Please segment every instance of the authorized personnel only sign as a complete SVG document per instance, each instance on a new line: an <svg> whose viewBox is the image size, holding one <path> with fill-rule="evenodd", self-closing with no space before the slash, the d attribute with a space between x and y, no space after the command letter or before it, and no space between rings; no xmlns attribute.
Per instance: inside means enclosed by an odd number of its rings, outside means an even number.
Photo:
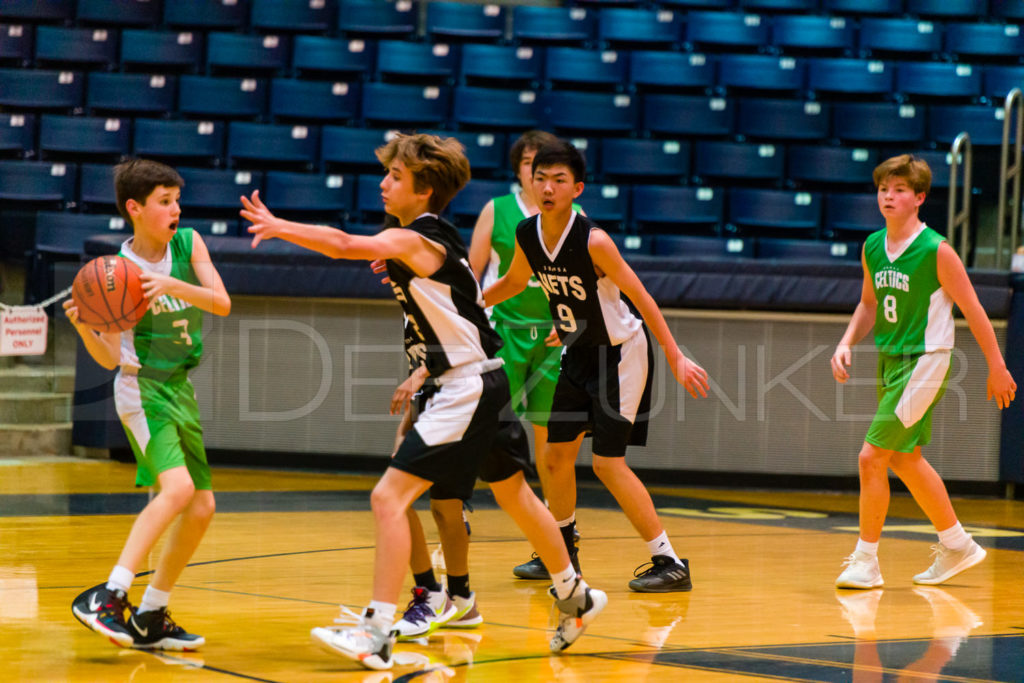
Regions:
<svg viewBox="0 0 1024 683"><path fill-rule="evenodd" d="M48 316L41 308L17 307L0 310L0 356L23 355L40 355L45 353L47 344Z"/></svg>

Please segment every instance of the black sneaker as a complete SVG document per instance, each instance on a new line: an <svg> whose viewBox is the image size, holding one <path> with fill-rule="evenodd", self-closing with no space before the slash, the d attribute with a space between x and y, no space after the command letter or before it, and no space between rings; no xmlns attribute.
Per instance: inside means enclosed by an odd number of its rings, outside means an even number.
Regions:
<svg viewBox="0 0 1024 683"><path fill-rule="evenodd" d="M72 610L75 617L85 626L107 638L113 643L121 647L132 647L133 638L125 622L124 615L126 610L131 608L124 591L119 590L113 591L106 588L106 584L100 584L85 591L75 598L72 604Z"/></svg>
<svg viewBox="0 0 1024 683"><path fill-rule="evenodd" d="M137 649L167 650L178 651L193 651L205 644L205 639L201 636L188 633L174 622L166 608L143 612L134 611L128 621L127 625L134 642L133 647Z"/></svg>
<svg viewBox="0 0 1024 683"><path fill-rule="evenodd" d="M514 568L513 573L516 577L531 580L551 580L550 574L537 554L533 553L531 560ZM581 574L578 553L578 548L574 547L570 552L570 561L577 574Z"/></svg>
<svg viewBox="0 0 1024 683"><path fill-rule="evenodd" d="M634 573L635 578L629 584L629 588L637 592L657 593L690 591L692 587L688 563L687 559L681 559L679 564L670 557L662 555L654 555L649 567L647 563L637 568Z"/></svg>

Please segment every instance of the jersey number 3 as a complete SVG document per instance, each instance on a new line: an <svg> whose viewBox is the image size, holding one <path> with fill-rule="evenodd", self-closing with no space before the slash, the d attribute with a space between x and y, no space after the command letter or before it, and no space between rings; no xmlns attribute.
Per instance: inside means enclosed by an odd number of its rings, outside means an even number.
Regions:
<svg viewBox="0 0 1024 683"><path fill-rule="evenodd" d="M566 333L572 333L577 331L578 327L570 307L565 304L558 304L556 310L560 321L559 326L562 331Z"/></svg>
<svg viewBox="0 0 1024 683"><path fill-rule="evenodd" d="M891 323L896 323L898 319L896 307L897 305L897 300L895 296L890 294L885 296L883 300L883 313L886 320Z"/></svg>
<svg viewBox="0 0 1024 683"><path fill-rule="evenodd" d="M180 319L172 322L172 326L182 328L181 335L185 344L191 346L193 342L191 337L188 333L188 319Z"/></svg>

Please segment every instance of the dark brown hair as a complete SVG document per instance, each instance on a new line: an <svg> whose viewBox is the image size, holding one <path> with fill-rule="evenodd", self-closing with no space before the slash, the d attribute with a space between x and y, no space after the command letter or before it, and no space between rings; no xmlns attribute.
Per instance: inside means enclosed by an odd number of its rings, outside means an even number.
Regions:
<svg viewBox="0 0 1024 683"><path fill-rule="evenodd" d="M161 163L144 159L132 159L116 165L113 173L117 208L121 216L131 225L131 219L126 208L126 203L130 198L143 205L154 189L161 186L183 188L185 184L184 180L173 168Z"/></svg>

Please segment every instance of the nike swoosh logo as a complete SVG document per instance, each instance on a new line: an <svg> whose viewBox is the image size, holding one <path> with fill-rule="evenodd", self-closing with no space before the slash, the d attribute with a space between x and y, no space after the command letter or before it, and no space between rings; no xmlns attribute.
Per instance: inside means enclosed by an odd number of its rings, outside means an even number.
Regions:
<svg viewBox="0 0 1024 683"><path fill-rule="evenodd" d="M90 595L88 604L90 611L96 612L101 608L102 602L98 598L98 592L94 592L94 593Z"/></svg>
<svg viewBox="0 0 1024 683"><path fill-rule="evenodd" d="M138 633L143 637L148 637L148 627L145 629L139 627L138 622L134 618L134 614L131 618L131 622Z"/></svg>

